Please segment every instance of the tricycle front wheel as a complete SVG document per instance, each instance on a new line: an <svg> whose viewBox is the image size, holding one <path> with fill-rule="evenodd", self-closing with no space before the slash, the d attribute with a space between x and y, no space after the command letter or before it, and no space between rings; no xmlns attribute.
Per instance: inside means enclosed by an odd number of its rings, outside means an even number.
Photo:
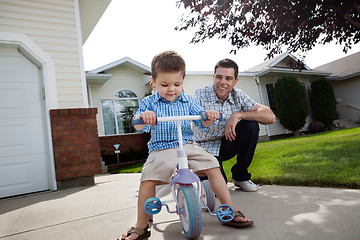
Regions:
<svg viewBox="0 0 360 240"><path fill-rule="evenodd" d="M177 196L178 207L178 211L183 231L184 231L184 235L188 238L193 239L191 238L196 238L201 234L202 222L201 209L198 195L193 185L191 184L187 184L185 185L181 184L178 189Z"/></svg>

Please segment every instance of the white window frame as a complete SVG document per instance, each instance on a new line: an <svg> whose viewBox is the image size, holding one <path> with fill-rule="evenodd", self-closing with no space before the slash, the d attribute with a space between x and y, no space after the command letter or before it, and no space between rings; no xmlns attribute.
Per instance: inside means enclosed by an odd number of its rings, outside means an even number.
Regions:
<svg viewBox="0 0 360 240"><path fill-rule="evenodd" d="M120 100L137 100L138 105L139 107L141 99L137 97L133 97L129 98L121 98L105 99L101 99L100 102L101 109L102 115L103 128L103 132L105 136L115 135L119 135L134 134L132 133L119 133L119 129L118 118L115 109L115 101ZM115 126L115 133L113 134L106 134L104 117L103 110L102 100L103 102L104 100L108 101L112 101L112 109L114 114Z"/></svg>

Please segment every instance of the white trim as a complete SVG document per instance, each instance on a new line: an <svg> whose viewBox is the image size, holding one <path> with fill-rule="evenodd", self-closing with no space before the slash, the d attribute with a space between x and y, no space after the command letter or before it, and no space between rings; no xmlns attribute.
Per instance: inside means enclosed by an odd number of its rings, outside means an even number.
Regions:
<svg viewBox="0 0 360 240"><path fill-rule="evenodd" d="M103 66L93 70L87 72L90 73L99 73L110 69L118 66L127 62L141 69L145 72L151 72L151 69L148 67L128 57L125 57L121 59Z"/></svg>
<svg viewBox="0 0 360 240"><path fill-rule="evenodd" d="M289 53L287 52L285 52L276 59L269 64L268 67L273 67L277 64L281 62L282 60L288 56L289 56Z"/></svg>
<svg viewBox="0 0 360 240"><path fill-rule="evenodd" d="M86 80L87 85L102 85L107 82L111 78L112 74L99 74L85 72Z"/></svg>
<svg viewBox="0 0 360 240"><path fill-rule="evenodd" d="M315 75L324 76L328 76L332 73L327 72L311 70L306 70L298 71L300 70L293 71L290 69L279 68L271 67L273 68L269 68L256 73L255 72L255 76L260 76L264 75L268 73L286 73L290 74L309 75Z"/></svg>
<svg viewBox="0 0 360 240"><path fill-rule="evenodd" d="M76 27L77 36L78 52L79 56L80 74L82 90L82 95L84 109L89 107L87 89L86 78L84 65L84 61L82 47L82 34L81 30L80 13L79 4L78 0L74 0L75 21Z"/></svg>
<svg viewBox="0 0 360 240"><path fill-rule="evenodd" d="M359 74L360 76L360 71L356 71L358 72L354 72L343 76L330 76L326 78L329 80L335 80L339 81L347 79L358 76Z"/></svg>
<svg viewBox="0 0 360 240"><path fill-rule="evenodd" d="M283 60L288 56L297 61L299 61L299 59L295 57L295 56L288 52L286 52L283 54L278 58L269 64L268 67L270 67L270 68L275 66L275 65L279 63ZM311 68L309 68L305 63L304 66L306 70L311 70Z"/></svg>
<svg viewBox="0 0 360 240"><path fill-rule="evenodd" d="M264 100L261 89L261 85L260 80L258 76L254 76L254 79L257 85L259 95L261 104L264 105L266 105L264 101ZM270 131L268 126L267 124L263 126L265 126L265 131L267 136L270 136Z"/></svg>
<svg viewBox="0 0 360 240"><path fill-rule="evenodd" d="M89 85L86 87L88 88L89 96L89 103L91 108L93 108L92 93L91 86Z"/></svg>
<svg viewBox="0 0 360 240"><path fill-rule="evenodd" d="M45 87L45 118L47 130L48 146L47 146L49 155L48 156L49 162L48 169L50 190L57 190L55 167L53 152L53 146L51 130L50 109L54 109L58 108L58 104L56 84L55 66L54 61L51 57L29 38L29 37L22 33L4 32L0 32L0 45L11 45L18 48L20 52L37 66L40 68L42 74L44 89Z"/></svg>

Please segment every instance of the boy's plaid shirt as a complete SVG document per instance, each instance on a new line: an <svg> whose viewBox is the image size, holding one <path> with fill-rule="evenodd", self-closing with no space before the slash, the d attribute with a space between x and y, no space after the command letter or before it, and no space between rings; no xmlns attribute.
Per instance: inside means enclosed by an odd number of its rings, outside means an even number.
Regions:
<svg viewBox="0 0 360 240"><path fill-rule="evenodd" d="M213 85L201 89L195 90L194 98L198 100L201 106L206 110L216 110L222 114L222 120L206 129L200 129L196 126L193 127L194 133L194 140L203 148L210 153L215 156L219 156L221 141L224 138L226 125L230 117L234 112L239 111L249 111L252 107L256 105L256 102L254 101L247 95L242 91L234 88L227 99L224 101L218 99L214 90Z"/></svg>
<svg viewBox="0 0 360 240"><path fill-rule="evenodd" d="M157 117L180 116L193 115L197 115L205 112L198 102L192 97L183 93L172 103L164 99L157 92L152 95L145 98L141 101L139 108L134 117L138 117L142 112L149 111L153 111ZM172 148L178 147L177 126L175 120L170 122L159 122L154 126L146 126L140 131L145 132L149 132L151 129L151 138L148 143L149 153L156 150ZM191 129L190 121L188 120L182 122L182 127L183 143L193 140L193 132ZM199 131L204 128L201 120L196 120L194 125L198 126Z"/></svg>

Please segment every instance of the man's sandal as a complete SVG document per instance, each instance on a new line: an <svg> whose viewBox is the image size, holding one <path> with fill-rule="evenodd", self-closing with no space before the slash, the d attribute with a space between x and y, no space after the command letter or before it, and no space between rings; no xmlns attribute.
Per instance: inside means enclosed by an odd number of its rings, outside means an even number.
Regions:
<svg viewBox="0 0 360 240"><path fill-rule="evenodd" d="M126 237L128 237L133 233L135 233L139 235L135 240L139 240L147 238L149 238L151 234L151 231L147 229L149 229L149 225L147 225L144 229L134 228L136 227L131 227L130 230L128 230ZM122 240L125 238L120 237L116 240Z"/></svg>
<svg viewBox="0 0 360 240"><path fill-rule="evenodd" d="M254 222L253 221L243 222L239 222L235 221L236 216L237 217L240 217L245 218L244 214L240 211L235 211L234 214L234 219L228 222L225 222L222 224L237 228L241 228L250 226L254 224Z"/></svg>

